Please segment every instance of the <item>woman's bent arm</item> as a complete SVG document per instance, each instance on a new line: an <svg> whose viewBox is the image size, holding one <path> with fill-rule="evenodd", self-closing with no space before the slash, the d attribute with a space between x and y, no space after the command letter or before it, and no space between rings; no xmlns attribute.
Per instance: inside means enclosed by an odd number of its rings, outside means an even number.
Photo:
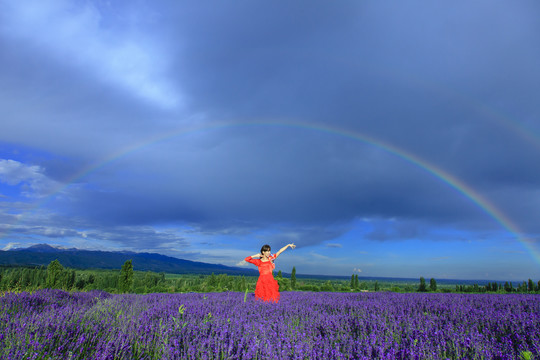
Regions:
<svg viewBox="0 0 540 360"><path fill-rule="evenodd" d="M259 261L260 263L260 259L254 259L254 257L256 257L260 256L260 254L256 254L258 255L249 256L245 258L245 261L256 265L257 265Z"/></svg>

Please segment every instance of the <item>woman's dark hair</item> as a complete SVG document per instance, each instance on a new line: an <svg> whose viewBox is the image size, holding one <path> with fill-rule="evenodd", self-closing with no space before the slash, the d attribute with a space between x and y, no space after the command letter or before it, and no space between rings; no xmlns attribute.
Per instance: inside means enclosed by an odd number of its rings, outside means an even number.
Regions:
<svg viewBox="0 0 540 360"><path fill-rule="evenodd" d="M270 245L266 244L262 246L261 249L260 253L262 254L263 252L264 251L272 250L271 249Z"/></svg>

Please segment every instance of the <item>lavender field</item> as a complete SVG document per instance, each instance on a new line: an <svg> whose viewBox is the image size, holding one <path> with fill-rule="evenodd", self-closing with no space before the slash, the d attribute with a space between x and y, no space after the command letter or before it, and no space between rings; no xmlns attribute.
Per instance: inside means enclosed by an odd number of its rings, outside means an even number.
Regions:
<svg viewBox="0 0 540 360"><path fill-rule="evenodd" d="M241 293L114 295L103 292L70 293L58 290L42 290L31 293L7 293L0 297L0 359L448 359L537 359L540 355L540 295L405 294L391 293L317 293L283 292L279 304L261 303Z"/></svg>

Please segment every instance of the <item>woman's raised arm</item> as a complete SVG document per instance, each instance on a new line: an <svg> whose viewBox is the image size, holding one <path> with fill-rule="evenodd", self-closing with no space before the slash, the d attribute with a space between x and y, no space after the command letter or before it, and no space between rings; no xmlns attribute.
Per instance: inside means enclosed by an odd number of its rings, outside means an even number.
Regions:
<svg viewBox="0 0 540 360"><path fill-rule="evenodd" d="M288 244L282 248L275 254L275 258L276 258L283 252L288 248L294 249L297 246L293 243L289 244Z"/></svg>

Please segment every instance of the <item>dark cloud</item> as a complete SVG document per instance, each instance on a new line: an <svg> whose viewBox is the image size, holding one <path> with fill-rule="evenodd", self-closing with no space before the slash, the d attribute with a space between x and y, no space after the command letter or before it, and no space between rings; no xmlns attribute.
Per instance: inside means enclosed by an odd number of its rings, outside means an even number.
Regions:
<svg viewBox="0 0 540 360"><path fill-rule="evenodd" d="M357 217L409 217L424 216L441 221L459 215L478 216L478 211L455 191L434 176L414 164L405 162L395 156L354 141L352 146L340 146L345 139L331 135L298 131L294 142L289 129L280 129L271 137L258 133L276 130L263 128L248 133L252 140L232 139L206 151L199 150L196 157L183 156L185 149L180 146L171 151L179 156L160 160L161 153L145 155L155 158L146 161L139 172L120 159L107 170L109 191L92 191L87 189L80 193L74 208L68 207L70 213L80 211L101 221L138 222L180 221L193 222L233 222L238 219L256 224L301 222L320 225L349 221ZM323 149L317 146L321 139L327 143ZM344 150L350 150L343 157L335 156ZM228 129L223 134L235 134L234 130ZM399 179L392 178L394 173L399 173ZM129 177L125 172L129 168Z"/></svg>

